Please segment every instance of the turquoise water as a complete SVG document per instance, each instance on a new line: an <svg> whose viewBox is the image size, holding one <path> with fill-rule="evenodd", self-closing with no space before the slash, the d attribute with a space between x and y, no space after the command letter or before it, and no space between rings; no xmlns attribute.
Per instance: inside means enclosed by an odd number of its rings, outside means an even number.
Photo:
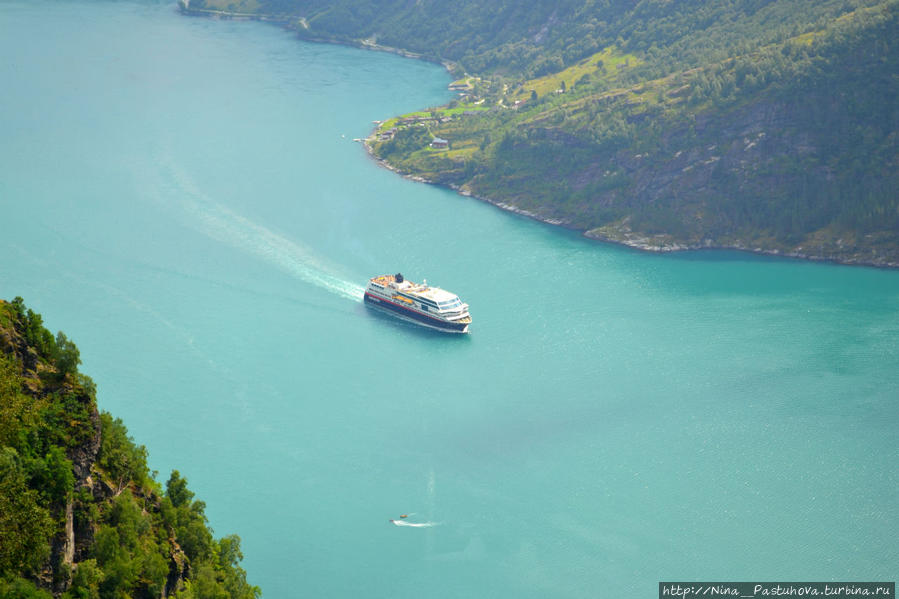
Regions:
<svg viewBox="0 0 899 599"><path fill-rule="evenodd" d="M241 535L250 579L269 597L653 597L659 580L897 580L899 523L899 273L709 252L661 257L600 245L437 188L410 182L376 166L352 139L368 134L372 120L447 101L449 76L435 65L340 46L303 44L275 26L180 17L170 3L0 1L0 297L20 296L76 341L100 392L100 406L123 418L163 477L178 467L203 500L216 533ZM444 336L370 312L359 301L367 277L395 271L451 289L471 305L474 322L470 336ZM428 527L394 527L387 521L403 513Z"/></svg>

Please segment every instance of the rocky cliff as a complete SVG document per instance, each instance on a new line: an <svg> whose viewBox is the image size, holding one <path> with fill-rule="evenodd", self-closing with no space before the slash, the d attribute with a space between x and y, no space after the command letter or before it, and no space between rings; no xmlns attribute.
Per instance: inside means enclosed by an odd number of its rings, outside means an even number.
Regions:
<svg viewBox="0 0 899 599"><path fill-rule="evenodd" d="M19 297L11 303L0 300L0 559L0 595L73 598L106 596L157 597L225 597L255 599L260 591L246 582L245 573L239 566L239 540L235 535L216 541L206 526L203 502L195 501L178 472L173 472L165 492L148 471L145 448L134 444L121 421L98 411L93 381L76 370L80 360L77 347L60 332L55 338L43 326L41 316L28 309Z"/></svg>

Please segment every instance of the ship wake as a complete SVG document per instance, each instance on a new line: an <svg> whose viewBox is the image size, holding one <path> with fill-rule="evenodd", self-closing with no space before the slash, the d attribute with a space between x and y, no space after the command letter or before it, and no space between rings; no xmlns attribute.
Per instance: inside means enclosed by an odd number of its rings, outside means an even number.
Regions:
<svg viewBox="0 0 899 599"><path fill-rule="evenodd" d="M425 528L433 527L438 525L440 523L432 522L411 522L403 520L390 520L396 526L404 527Z"/></svg>
<svg viewBox="0 0 899 599"><path fill-rule="evenodd" d="M343 298L357 301L363 298L364 288L333 273L336 269L327 265L327 261L318 256L309 248L251 220L209 197L196 186L189 176L176 166L170 164L168 169L179 194L179 205L189 213L191 226L210 238L257 257L300 280L326 290Z"/></svg>

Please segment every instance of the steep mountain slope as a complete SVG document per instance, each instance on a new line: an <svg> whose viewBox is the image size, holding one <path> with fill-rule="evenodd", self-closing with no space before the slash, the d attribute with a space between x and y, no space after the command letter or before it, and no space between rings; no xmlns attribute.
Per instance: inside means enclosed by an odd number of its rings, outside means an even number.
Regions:
<svg viewBox="0 0 899 599"><path fill-rule="evenodd" d="M858 11L808 40L792 39L734 59L603 92L579 87L510 109L398 130L390 141L373 142L374 152L398 169L581 230L597 237L652 249L719 246L749 248L844 261L891 265L899 264L899 98L898 4L892 3L881 10ZM449 151L436 151L426 146L432 135L449 140Z"/></svg>
<svg viewBox="0 0 899 599"><path fill-rule="evenodd" d="M899 265L899 139L898 0L732 0L724 3L707 0L569 0L528 5L461 1L450 7L428 0L382 3L306 0L251 0L243 9L276 15L295 26L302 37L398 47L444 63L463 78L454 86L462 96L450 105L385 123L369 142L373 153L393 168L604 239L656 250L695 247L736 247L803 256L884 265ZM189 7L214 6L218 0L192 0ZM448 141L445 147L429 147L434 136Z"/></svg>
<svg viewBox="0 0 899 599"><path fill-rule="evenodd" d="M44 328L41 316L26 308L20 297L10 303L0 300L0 597L67 598L159 597L256 599L260 590L248 584L241 566L240 539L234 535L215 540L207 526L204 502L196 500L177 471L172 472L164 492L148 469L146 448L135 445L121 421L97 410L93 381L76 370L81 358L77 347L61 333L54 337Z"/></svg>

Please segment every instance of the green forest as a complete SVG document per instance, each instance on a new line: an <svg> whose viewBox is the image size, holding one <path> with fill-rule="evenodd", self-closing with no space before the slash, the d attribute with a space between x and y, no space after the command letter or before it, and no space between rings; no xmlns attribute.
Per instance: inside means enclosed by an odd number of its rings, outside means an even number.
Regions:
<svg viewBox="0 0 899 599"><path fill-rule="evenodd" d="M401 50L445 65L458 80L453 86L460 96L449 104L387 121L367 142L373 154L399 171L607 240L652 249L731 247L850 262L899 266L899 79L899 0L681 0L568 0L523 4L461 0L449 6L432 0L371 2L342 0L190 0L188 12L214 11L251 13L288 24L303 38ZM429 147L435 136L449 141L447 148Z"/></svg>
<svg viewBox="0 0 899 599"><path fill-rule="evenodd" d="M196 498L179 472L173 470L163 486L147 466L147 450L133 441L121 420L97 409L95 384L77 369L81 362L79 348L61 332L54 336L44 327L42 317L17 298L10 302L0 301L0 597L20 599L99 599L176 597L180 599L257 599L261 591L248 583L241 562L240 538L232 534L216 540L205 516L205 503Z"/></svg>

